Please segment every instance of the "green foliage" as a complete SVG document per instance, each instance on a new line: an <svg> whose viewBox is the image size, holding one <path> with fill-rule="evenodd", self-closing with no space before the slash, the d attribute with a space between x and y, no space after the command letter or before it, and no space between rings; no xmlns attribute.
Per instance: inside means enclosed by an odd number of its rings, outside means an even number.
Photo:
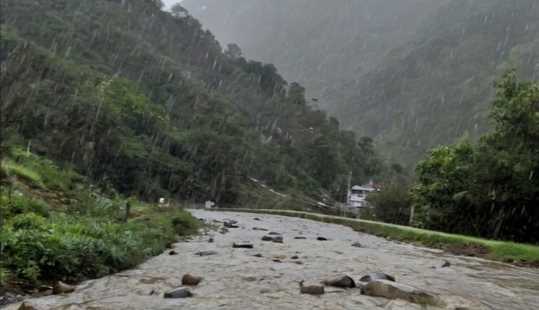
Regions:
<svg viewBox="0 0 539 310"><path fill-rule="evenodd" d="M182 213L184 214L179 214L172 218L172 224L174 228L174 230L178 235L183 236L195 233L199 227L200 225L196 219L191 216L187 213Z"/></svg>
<svg viewBox="0 0 539 310"><path fill-rule="evenodd" d="M375 218L384 222L402 225L408 225L410 220L411 198L408 185L401 183L391 183L384 186L384 188L379 192L373 193L368 196L368 201L374 208Z"/></svg>
<svg viewBox="0 0 539 310"><path fill-rule="evenodd" d="M497 83L497 94L491 114L494 122L494 131L484 137L475 145L464 143L453 146L436 149L417 167L418 183L414 190L414 201L419 211L416 220L425 227L447 231L529 242L539 242L539 212L536 206L539 205L539 160L539 83L522 82L517 79L515 72L511 70Z"/></svg>
<svg viewBox="0 0 539 310"><path fill-rule="evenodd" d="M1 234L0 240L3 246L3 254L7 259L1 265L15 276L34 284L41 280L66 279L77 280L102 276L108 273L132 267L149 257L162 252L167 244L174 241L177 233L183 235L197 231L198 223L188 213L179 210L161 211L149 211L144 220L133 220L125 224L110 218L57 214L47 219L32 213L18 215L8 220Z"/></svg>
<svg viewBox="0 0 539 310"><path fill-rule="evenodd" d="M73 189L74 185L82 180L81 176L68 167L61 169L54 163L50 160L42 158L15 145L10 145L8 156L2 163L2 170L6 171L7 175L14 176L31 185L43 189L68 191Z"/></svg>
<svg viewBox="0 0 539 310"><path fill-rule="evenodd" d="M70 163L76 171L107 187L112 186L122 193L133 194L153 200L164 196L201 201L212 199L222 203L234 203L238 198L241 185L250 177L258 178L279 189L305 191L313 195L325 190L340 198L345 184L345 176L351 169L359 181L376 172L377 154L358 145L354 134L340 130L338 122L306 105L305 89L297 83L287 84L273 65L245 60L238 49L224 53L218 41L193 18L176 6L174 15L163 12L145 0L132 0L128 11L117 1L70 1L59 7L54 1L8 0L4 8L13 18L3 20L1 41L8 51L1 83L10 95L1 104L2 129L19 137L23 145L31 142L33 152L46 155L59 163ZM37 181L38 174L46 187L70 188L71 183L47 172L48 165L27 165L32 171L20 174ZM21 155L19 160L32 162ZM335 169L325 169L330 164Z"/></svg>
<svg viewBox="0 0 539 310"><path fill-rule="evenodd" d="M2 161L2 168L8 176L13 175L18 177L34 186L41 188L44 188L45 186L41 177L39 174L29 168L11 161Z"/></svg>

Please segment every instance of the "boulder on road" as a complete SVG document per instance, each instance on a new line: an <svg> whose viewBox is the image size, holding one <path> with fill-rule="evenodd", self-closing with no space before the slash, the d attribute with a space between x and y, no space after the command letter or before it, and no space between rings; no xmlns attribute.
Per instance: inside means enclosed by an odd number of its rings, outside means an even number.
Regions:
<svg viewBox="0 0 539 310"><path fill-rule="evenodd" d="M233 243L233 248L245 248L250 249L254 248L253 244L247 242L244 242L240 243Z"/></svg>
<svg viewBox="0 0 539 310"><path fill-rule="evenodd" d="M273 235L275 236L265 235L267 236L263 236L261 240L264 241L269 241L277 243L283 243L283 237L280 235Z"/></svg>
<svg viewBox="0 0 539 310"><path fill-rule="evenodd" d="M165 293L164 296L164 298L171 299L182 298L188 298L193 296L192 292L190 291L186 288L181 288L181 287Z"/></svg>
<svg viewBox="0 0 539 310"><path fill-rule="evenodd" d="M182 285L191 286L195 286L199 284L202 280L203 278L198 276L194 276L188 273L189 274L185 274L182 278Z"/></svg>
<svg viewBox="0 0 539 310"><path fill-rule="evenodd" d="M322 285L323 284L327 286L330 286L342 288L355 288L356 284L354 280L350 277L346 275L342 276L341 276L326 280L322 281Z"/></svg>
<svg viewBox="0 0 539 310"><path fill-rule="evenodd" d="M206 251L200 251L195 253L195 255L203 257L201 256L209 256L218 254L218 252L210 250Z"/></svg>
<svg viewBox="0 0 539 310"><path fill-rule="evenodd" d="M64 294L74 292L76 287L62 282L60 280L53 285L53 294Z"/></svg>
<svg viewBox="0 0 539 310"><path fill-rule="evenodd" d="M375 280L368 283L362 287L362 294L374 297L381 297L389 299L401 299L410 302L422 305L427 305L441 307L445 306L445 303L435 294L406 285L386 280Z"/></svg>
<svg viewBox="0 0 539 310"><path fill-rule="evenodd" d="M27 302L23 302L19 307L18 310L40 310L43 308L39 308Z"/></svg>
<svg viewBox="0 0 539 310"><path fill-rule="evenodd" d="M252 230L259 231L268 231L268 229L264 228L257 227L253 227Z"/></svg>
<svg viewBox="0 0 539 310"><path fill-rule="evenodd" d="M323 286L315 285L309 285L305 286L304 283L304 281L300 281L299 283L300 289L300 293L302 294L319 295L323 295L325 292L325 290Z"/></svg>
<svg viewBox="0 0 539 310"><path fill-rule="evenodd" d="M229 228L239 228L239 226L236 221L226 221L223 223L224 227Z"/></svg>
<svg viewBox="0 0 539 310"><path fill-rule="evenodd" d="M369 282L377 280L385 280L394 282L396 281L395 277L389 275L384 273L379 272L375 272L364 276L361 278L360 279L361 282Z"/></svg>

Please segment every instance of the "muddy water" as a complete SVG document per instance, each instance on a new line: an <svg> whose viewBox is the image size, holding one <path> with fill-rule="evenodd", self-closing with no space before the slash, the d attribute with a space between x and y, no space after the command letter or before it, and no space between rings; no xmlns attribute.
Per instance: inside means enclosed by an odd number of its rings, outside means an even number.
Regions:
<svg viewBox="0 0 539 310"><path fill-rule="evenodd" d="M207 235L197 237L190 241L175 244L174 249L180 254L172 256L165 253L148 261L137 268L107 277L82 283L74 294L63 296L52 296L28 301L39 309L294 309L423 309L419 306L403 301L393 301L361 295L357 289L350 290L328 289L322 297L299 294L298 281L304 280L308 283L315 283L335 275L346 274L356 279L371 271L382 271L395 276L397 281L441 295L452 310L459 306L471 309L536 309L539 304L539 270L514 267L503 264L476 259L453 256L436 251L388 241L384 239L356 232L346 227L300 219L276 216L239 213L224 213L193 210L194 215L209 221L229 219L236 219L241 227L224 234L212 231ZM180 285L182 274L187 273L204 276L204 280L197 288L191 288L196 297L185 299L163 299L163 293ZM284 234L284 244L262 242L260 238L268 232L253 230L255 226ZM232 249L232 242L247 241L254 243L254 249ZM216 250L218 255L199 257L194 254L202 250ZM452 263L449 268L440 268L445 259ZM316 241L317 236L327 237L329 241ZM362 248L350 246L355 242L361 242ZM307 240L295 240L294 236L305 236ZM207 243L211 235L216 242ZM13 305L7 309L17 309L18 305ZM300 258L292 259L296 255Z"/></svg>

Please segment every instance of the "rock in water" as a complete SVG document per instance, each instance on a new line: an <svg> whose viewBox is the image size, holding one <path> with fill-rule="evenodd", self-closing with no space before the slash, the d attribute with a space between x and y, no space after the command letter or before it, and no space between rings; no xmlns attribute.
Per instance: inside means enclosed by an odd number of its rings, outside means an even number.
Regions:
<svg viewBox="0 0 539 310"><path fill-rule="evenodd" d="M369 282L377 280L385 280L394 282L396 281L395 277L388 275L384 273L378 272L374 272L376 273L371 273L360 278L360 281L363 282Z"/></svg>
<svg viewBox="0 0 539 310"><path fill-rule="evenodd" d="M194 276L188 273L189 274L185 274L182 278L182 285L192 286L196 286L197 285L201 282L203 278L198 276Z"/></svg>
<svg viewBox="0 0 539 310"><path fill-rule="evenodd" d="M256 231L268 231L268 229L264 228L256 227L251 228Z"/></svg>
<svg viewBox="0 0 539 310"><path fill-rule="evenodd" d="M53 286L53 294L63 294L70 293L75 291L75 286L72 286L67 284L60 281L57 281Z"/></svg>
<svg viewBox="0 0 539 310"><path fill-rule="evenodd" d="M171 250L168 254L172 256L179 254L176 252L177 251Z"/></svg>
<svg viewBox="0 0 539 310"><path fill-rule="evenodd" d="M317 237L317 240L320 241L328 241L328 239L324 237Z"/></svg>
<svg viewBox="0 0 539 310"><path fill-rule="evenodd" d="M233 243L233 248L245 248L250 249L254 248L253 244L245 242L246 243Z"/></svg>
<svg viewBox="0 0 539 310"><path fill-rule="evenodd" d="M18 302L23 300L24 299L22 296L13 294L8 292L7 292L2 296L0 296L0 308L2 308L4 306L9 304Z"/></svg>
<svg viewBox="0 0 539 310"><path fill-rule="evenodd" d="M299 240L303 240L308 239L304 236L297 236L295 237L294 238L294 239Z"/></svg>
<svg viewBox="0 0 539 310"><path fill-rule="evenodd" d="M362 246L363 245L359 242L354 242L352 245L352 247L356 247L361 248Z"/></svg>
<svg viewBox="0 0 539 310"><path fill-rule="evenodd" d="M188 298L193 296L192 292L190 291L186 288L177 288L164 294L164 298L171 298L169 299L178 298Z"/></svg>
<svg viewBox="0 0 539 310"><path fill-rule="evenodd" d="M272 232L274 231L267 233L270 235L282 235L280 233L276 232Z"/></svg>
<svg viewBox="0 0 539 310"><path fill-rule="evenodd" d="M427 305L440 307L444 307L445 303L437 296L431 293L406 285L385 280L374 280L362 287L362 293L369 296L376 297L383 297L389 299L401 299L410 302L422 305Z"/></svg>
<svg viewBox="0 0 539 310"><path fill-rule="evenodd" d="M299 285L300 287L300 293L302 294L319 295L323 295L325 292L325 290L323 286L313 285L304 286L304 281L300 281Z"/></svg>
<svg viewBox="0 0 539 310"><path fill-rule="evenodd" d="M224 227L229 228L239 228L239 225L237 225L237 221L232 220L228 220L223 223Z"/></svg>
<svg viewBox="0 0 539 310"><path fill-rule="evenodd" d="M40 309L27 302L23 302L19 307L18 310L38 310Z"/></svg>
<svg viewBox="0 0 539 310"><path fill-rule="evenodd" d="M209 256L218 254L218 252L209 250L210 251L200 251L195 253L195 255L203 257L201 256Z"/></svg>
<svg viewBox="0 0 539 310"><path fill-rule="evenodd" d="M272 236L268 235L267 236L263 236L261 240L264 241L269 241L277 243L283 243L283 237L280 235L276 235Z"/></svg>
<svg viewBox="0 0 539 310"><path fill-rule="evenodd" d="M279 235L280 236L274 236L272 242L277 243L283 243L283 237Z"/></svg>
<svg viewBox="0 0 539 310"><path fill-rule="evenodd" d="M444 268L450 267L451 265L451 264L448 260L444 260L444 262L441 267Z"/></svg>
<svg viewBox="0 0 539 310"><path fill-rule="evenodd" d="M214 238L212 237L211 236L208 240L208 243L213 243L214 242Z"/></svg>
<svg viewBox="0 0 539 310"><path fill-rule="evenodd" d="M331 279L326 280L322 282L324 285L342 288L355 288L356 284L354 280L350 277L346 275L342 276Z"/></svg>

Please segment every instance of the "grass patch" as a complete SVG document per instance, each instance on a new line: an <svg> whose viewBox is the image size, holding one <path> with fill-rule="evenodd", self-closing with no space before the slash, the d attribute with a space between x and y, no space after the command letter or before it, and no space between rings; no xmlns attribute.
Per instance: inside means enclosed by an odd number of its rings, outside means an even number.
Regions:
<svg viewBox="0 0 539 310"><path fill-rule="evenodd" d="M0 249L2 258L0 262L0 286L34 288L42 284L57 280L72 282L99 277L138 265L149 257L162 253L168 245L176 241L178 237L196 233L201 223L189 213L179 208L160 208L155 205L144 203L133 198L127 199L123 198L112 189L107 190L111 195L105 195L97 188L85 182L83 178L69 169L61 169L49 160L24 152L17 148L13 148L7 159L2 162L2 171L9 176L5 189L0 190ZM130 217L125 220L126 208L128 201L132 207Z"/></svg>
<svg viewBox="0 0 539 310"><path fill-rule="evenodd" d="M12 161L10 160L4 160L1 165L1 169L5 172L6 175L11 176L15 176L23 181L32 185L39 188L45 188L44 183L40 174L30 168Z"/></svg>
<svg viewBox="0 0 539 310"><path fill-rule="evenodd" d="M63 213L53 213L47 218L33 212L20 213L8 219L0 233L0 244L2 242L4 259L1 268L31 286L54 280L73 282L102 276L114 272L133 267L150 257L162 253L169 244L177 240L177 236L196 232L200 223L187 212L179 209L160 210L156 207L147 209L143 215L124 223L112 217L101 217L74 215Z"/></svg>
<svg viewBox="0 0 539 310"><path fill-rule="evenodd" d="M310 213L297 211L256 209L219 209L225 211L231 211L255 213L270 214L303 218L328 223L338 224L347 226L359 231L379 236L406 242L411 242L435 248L451 251L454 249L475 249L470 254L483 257L494 260L507 262L528 263L532 265L539 263L539 246L518 243L484 239L475 237L445 233L379 222Z"/></svg>
<svg viewBox="0 0 539 310"><path fill-rule="evenodd" d="M29 152L24 151L21 147L14 146L9 149L8 158L2 161L1 168L5 175L17 177L21 181L36 188L63 191L68 191L73 189L75 183L83 181L83 178L73 170L65 167L61 169L54 163L47 159L38 156Z"/></svg>

